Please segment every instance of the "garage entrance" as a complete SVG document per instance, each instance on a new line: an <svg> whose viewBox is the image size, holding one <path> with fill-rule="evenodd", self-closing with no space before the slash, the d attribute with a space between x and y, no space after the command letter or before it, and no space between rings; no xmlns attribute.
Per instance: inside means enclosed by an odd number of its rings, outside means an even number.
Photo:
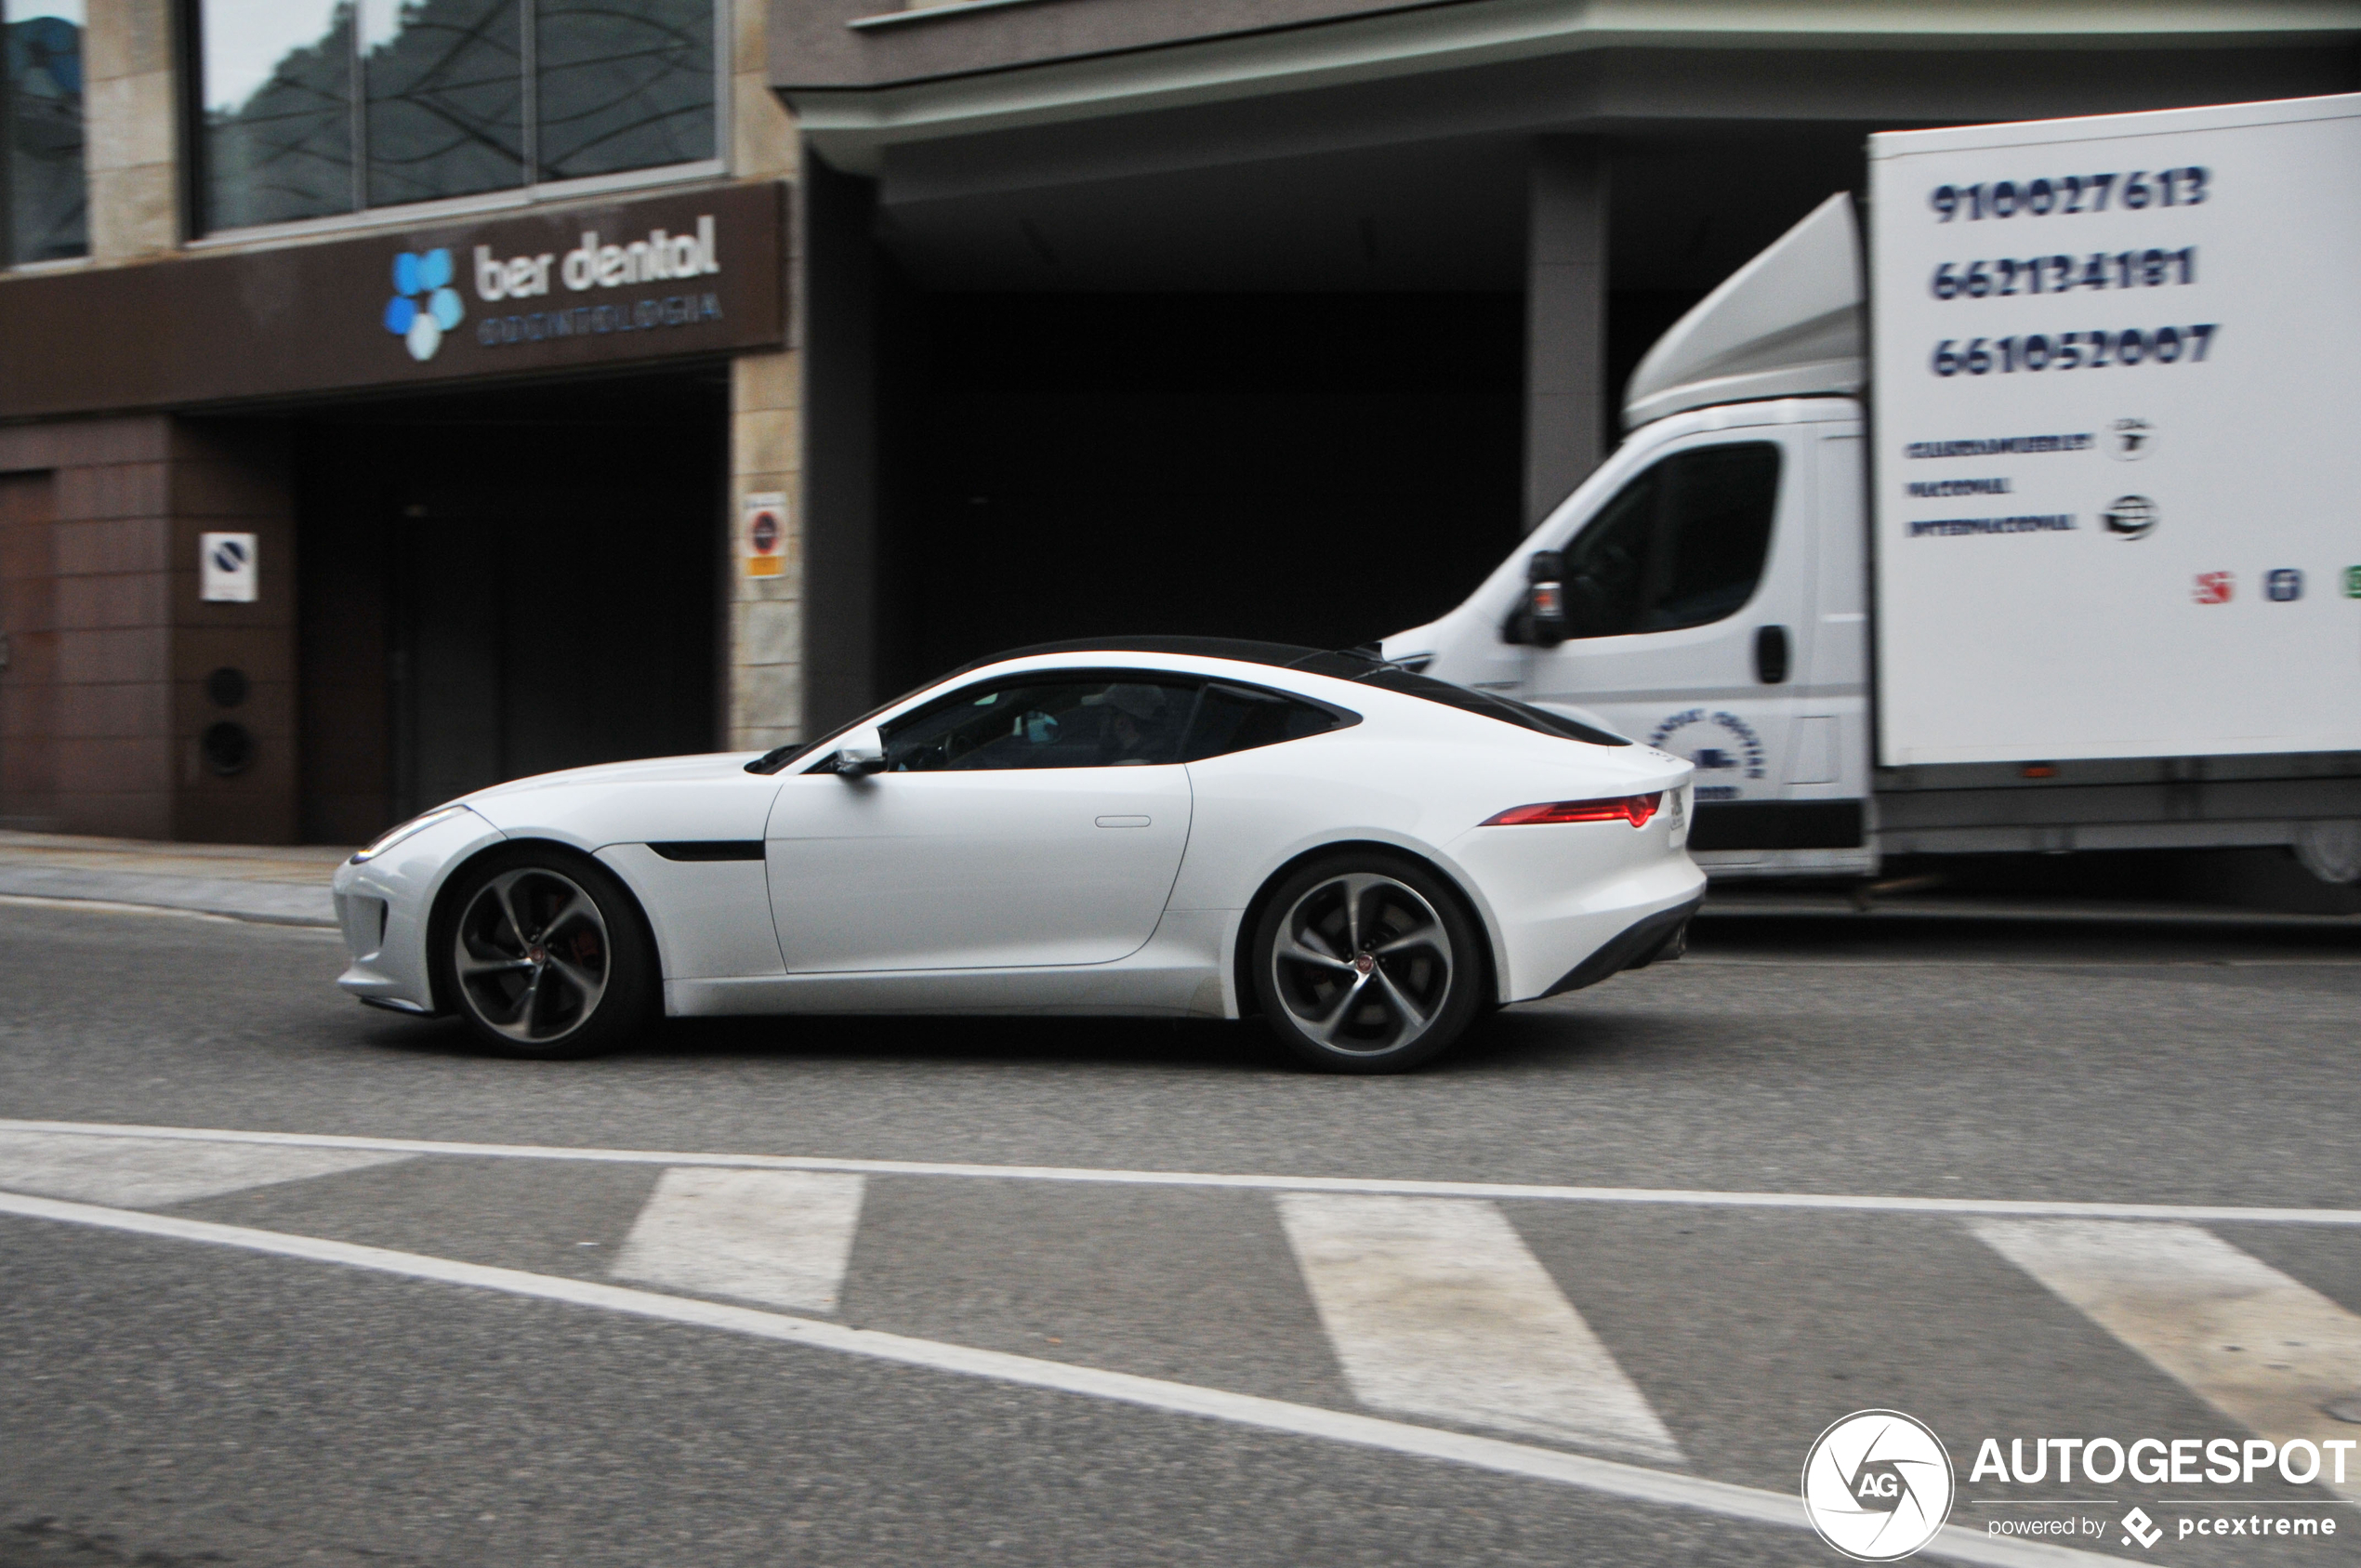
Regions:
<svg viewBox="0 0 2361 1568"><path fill-rule="evenodd" d="M897 690L982 653L1035 641L1115 633L1197 633L1339 647L1373 639L1445 611L1496 565L1519 535L1523 299L1512 294L1158 295L908 295L897 315L906 328L882 379L880 641L885 685Z"/></svg>
<svg viewBox="0 0 2361 1568"><path fill-rule="evenodd" d="M719 570L724 555L727 372L713 370L355 406L297 426L304 835L316 841L361 842L387 824L497 781L602 761L709 749L717 744Z"/></svg>

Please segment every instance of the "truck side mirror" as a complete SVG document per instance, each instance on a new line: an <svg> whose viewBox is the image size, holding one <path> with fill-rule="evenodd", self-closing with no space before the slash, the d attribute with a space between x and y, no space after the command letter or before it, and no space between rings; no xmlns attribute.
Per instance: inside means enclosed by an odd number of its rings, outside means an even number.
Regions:
<svg viewBox="0 0 2361 1568"><path fill-rule="evenodd" d="M1537 551L1528 560L1523 623L1524 640L1537 647L1554 647L1566 640L1570 631L1566 612L1562 553L1554 550Z"/></svg>
<svg viewBox="0 0 2361 1568"><path fill-rule="evenodd" d="M836 772L848 779L864 776L883 771L887 760L881 731L873 725L851 731L842 737L835 754Z"/></svg>

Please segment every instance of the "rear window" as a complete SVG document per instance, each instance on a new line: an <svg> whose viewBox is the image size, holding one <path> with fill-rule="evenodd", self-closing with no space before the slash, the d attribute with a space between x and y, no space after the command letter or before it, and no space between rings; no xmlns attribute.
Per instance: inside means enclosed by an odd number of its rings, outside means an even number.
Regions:
<svg viewBox="0 0 2361 1568"><path fill-rule="evenodd" d="M1199 702L1180 760L1194 761L1303 738L1339 727L1346 719L1339 713L1274 692L1216 681L1207 684Z"/></svg>
<svg viewBox="0 0 2361 1568"><path fill-rule="evenodd" d="M1596 745L1621 746L1631 744L1626 738L1515 700L1463 687L1390 665L1381 665L1357 675L1344 675L1344 679L1479 715L1541 733Z"/></svg>

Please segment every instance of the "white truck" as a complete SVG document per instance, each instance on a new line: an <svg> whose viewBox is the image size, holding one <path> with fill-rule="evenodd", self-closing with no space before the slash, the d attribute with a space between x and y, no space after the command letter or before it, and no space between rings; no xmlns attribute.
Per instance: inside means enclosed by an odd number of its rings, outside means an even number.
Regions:
<svg viewBox="0 0 2361 1568"><path fill-rule="evenodd" d="M1385 639L1386 656L1457 682L1587 714L1696 764L1695 857L1715 876L1866 875L1891 854L2287 845L2324 880L2361 879L2361 95L1873 136L1869 143L1867 289L1852 197L1837 194L1710 295L1657 342L1628 384L1625 441L1465 603L1437 621Z"/></svg>

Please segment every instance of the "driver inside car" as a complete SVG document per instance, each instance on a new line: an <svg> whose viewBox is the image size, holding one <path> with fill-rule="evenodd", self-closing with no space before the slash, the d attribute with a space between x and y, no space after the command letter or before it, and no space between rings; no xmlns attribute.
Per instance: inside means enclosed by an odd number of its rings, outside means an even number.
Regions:
<svg viewBox="0 0 2361 1568"><path fill-rule="evenodd" d="M1176 748L1173 730L1179 718L1177 705L1164 689L1147 684L1114 684L1097 697L1085 699L1086 705L1102 705L1108 711L1100 744L1103 765L1149 765L1171 760Z"/></svg>

